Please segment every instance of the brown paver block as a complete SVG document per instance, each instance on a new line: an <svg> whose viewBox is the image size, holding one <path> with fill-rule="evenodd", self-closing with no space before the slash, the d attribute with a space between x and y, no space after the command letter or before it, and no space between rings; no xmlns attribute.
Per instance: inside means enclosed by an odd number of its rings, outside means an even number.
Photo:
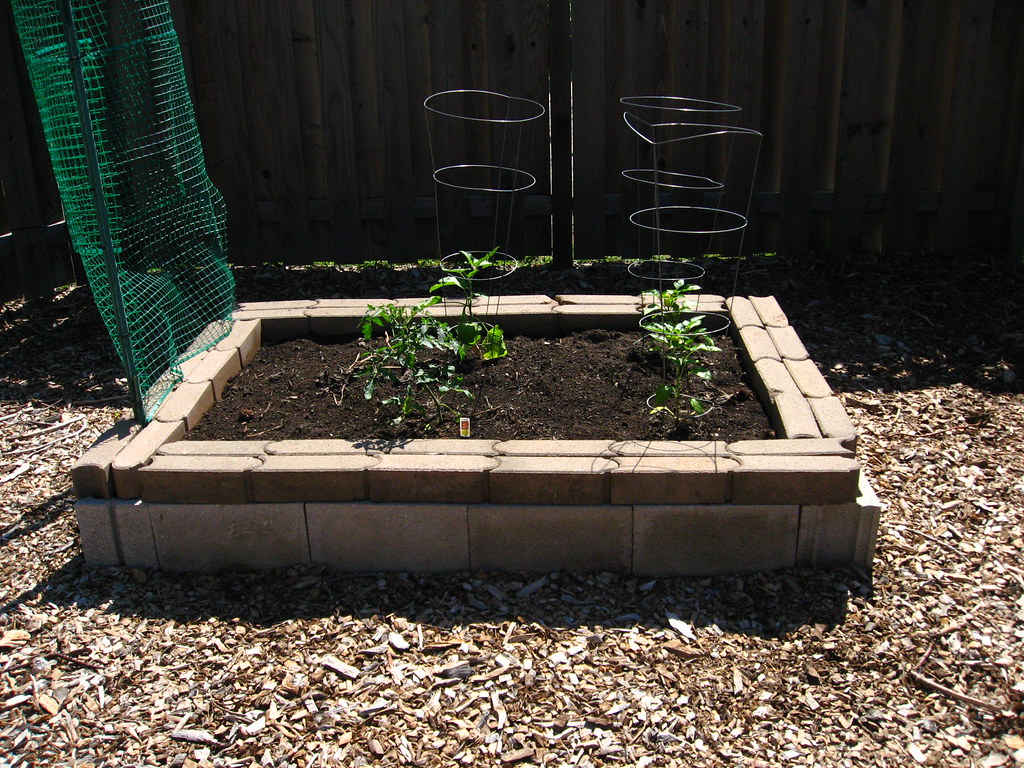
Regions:
<svg viewBox="0 0 1024 768"><path fill-rule="evenodd" d="M614 455L611 441L593 440L510 440L496 442L495 451L500 454L511 456L548 456L559 457L564 456L587 457L610 456Z"/></svg>
<svg viewBox="0 0 1024 768"><path fill-rule="evenodd" d="M376 502L479 503L487 499L487 471L497 466L497 460L489 457L470 455L442 456L430 455L380 454L378 463L368 470L368 483L370 500Z"/></svg>
<svg viewBox="0 0 1024 768"><path fill-rule="evenodd" d="M189 383L200 384L208 381L212 383L215 400L220 400L225 385L229 379L241 371L242 367L240 356L238 350L229 350L223 351L211 350L203 359L184 379Z"/></svg>
<svg viewBox="0 0 1024 768"><path fill-rule="evenodd" d="M191 373L203 363L212 350L206 350L183 361L179 366L182 374L182 380L187 380Z"/></svg>
<svg viewBox="0 0 1024 768"><path fill-rule="evenodd" d="M873 560L881 509L878 500L862 474L859 487L860 497L853 503L834 505L807 505L802 507L797 560L800 565L827 565L852 564L869 570Z"/></svg>
<svg viewBox="0 0 1024 768"><path fill-rule="evenodd" d="M309 311L315 310L334 309L355 310L361 315L370 307L383 306L391 303L389 300L377 298L336 298L332 299L320 299L315 302L315 306Z"/></svg>
<svg viewBox="0 0 1024 768"><path fill-rule="evenodd" d="M534 572L548 572L556 570L583 571L612 571L625 572L629 570L632 550L632 507L610 505L565 507L538 505L470 505L469 510L469 541L470 567L474 570L490 570L495 569Z"/></svg>
<svg viewBox="0 0 1024 768"><path fill-rule="evenodd" d="M186 571L237 569L271 569L309 562L309 549L303 504L147 504L151 520L160 564L163 569Z"/></svg>
<svg viewBox="0 0 1024 768"><path fill-rule="evenodd" d="M366 454L368 441L354 442L346 440L332 439L315 439L313 440L287 440L271 442L265 449L268 454L316 455L321 454Z"/></svg>
<svg viewBox="0 0 1024 768"><path fill-rule="evenodd" d="M774 296L756 297L758 296L750 296L749 300L764 325L768 327L784 327L789 325L788 319Z"/></svg>
<svg viewBox="0 0 1024 768"><path fill-rule="evenodd" d="M489 473L489 500L495 504L551 504L588 505L607 504L609 499L609 472L618 466L613 459L601 457L555 457L503 456L498 458L498 466Z"/></svg>
<svg viewBox="0 0 1024 768"><path fill-rule="evenodd" d="M157 450L158 455L188 456L250 456L257 457L263 455L270 441L218 440L181 440L176 442L165 444Z"/></svg>
<svg viewBox="0 0 1024 768"><path fill-rule="evenodd" d="M293 501L342 502L364 500L368 498L365 470L377 464L377 458L359 455L317 455L307 456L285 455L272 455L266 457L262 465L252 472L253 500L257 502L284 502Z"/></svg>
<svg viewBox="0 0 1024 768"><path fill-rule="evenodd" d="M132 419L119 422L98 437L91 447L73 465L71 472L74 491L78 498L109 498L114 495L111 465L116 456L129 445L131 439L140 429L140 424Z"/></svg>
<svg viewBox="0 0 1024 768"><path fill-rule="evenodd" d="M262 465L259 458L234 456L156 456L149 465L139 470L142 489L142 499L148 502L208 504L240 504L251 501L248 474Z"/></svg>
<svg viewBox="0 0 1024 768"><path fill-rule="evenodd" d="M144 502L139 501L115 500L112 504L112 513L113 525L119 544L121 564L131 567L160 568L149 512Z"/></svg>
<svg viewBox="0 0 1024 768"><path fill-rule="evenodd" d="M733 328L740 329L749 326L763 326L761 319L748 298L734 296L725 300L726 307L729 309Z"/></svg>
<svg viewBox="0 0 1024 768"><path fill-rule="evenodd" d="M733 502L737 504L830 504L851 502L856 499L859 470L856 460L839 456L760 456L751 455L737 457L741 465L733 472Z"/></svg>
<svg viewBox="0 0 1024 768"><path fill-rule="evenodd" d="M261 321L261 335L262 341L282 341L309 336L309 320L305 313L310 308L243 310L237 310L234 314L235 321L256 320Z"/></svg>
<svg viewBox="0 0 1024 768"><path fill-rule="evenodd" d="M595 305L559 305L551 310L557 318L558 330L564 333L583 330L600 329L626 331L638 330L641 313L624 305Z"/></svg>
<svg viewBox="0 0 1024 768"><path fill-rule="evenodd" d="M857 436L856 428L846 411L841 401L835 397L810 399L809 403L821 431L824 436L838 439L851 450L856 450Z"/></svg>
<svg viewBox="0 0 1024 768"><path fill-rule="evenodd" d="M166 423L184 421L188 430L194 427L205 413L213 406L215 400L213 384L209 381L198 383L184 382L179 383L158 409L155 420Z"/></svg>
<svg viewBox="0 0 1024 768"><path fill-rule="evenodd" d="M610 489L612 504L703 504L728 502L731 497L731 472L740 465L736 460L723 457L648 456L644 457L621 457L616 460L619 467L611 472Z"/></svg>
<svg viewBox="0 0 1024 768"><path fill-rule="evenodd" d="M673 575L700 576L747 571L758 571L793 566L795 562L800 508L794 505L749 505L647 506L639 505L634 508L634 544L633 573L640 575Z"/></svg>
<svg viewBox="0 0 1024 768"><path fill-rule="evenodd" d="M754 363L759 360L764 359L776 360L781 362L782 358L767 330L760 326L748 325L738 330L740 341L740 353L748 363Z"/></svg>
<svg viewBox="0 0 1024 768"><path fill-rule="evenodd" d="M411 440L391 440L367 441L366 446L367 451L371 454L446 455L468 455L491 456L496 455L495 446L496 440L480 439L413 439Z"/></svg>
<svg viewBox="0 0 1024 768"><path fill-rule="evenodd" d="M809 355L803 343L800 339L795 329L790 325L780 327L768 326L766 329L774 345L784 359L797 361L809 359Z"/></svg>
<svg viewBox="0 0 1024 768"><path fill-rule="evenodd" d="M367 503L337 504L311 503L306 506L311 560L341 571L401 571L432 572L469 569L469 551L467 525L467 504L389 504Z"/></svg>
<svg viewBox="0 0 1024 768"><path fill-rule="evenodd" d="M333 308L318 306L305 312L309 323L309 333L315 337L337 337L361 334L361 323L366 308L364 304L363 308Z"/></svg>
<svg viewBox="0 0 1024 768"><path fill-rule="evenodd" d="M775 425L780 437L790 439L820 438L822 436L813 413L807 400L803 395L785 392L775 395L772 405L776 416Z"/></svg>
<svg viewBox="0 0 1024 768"><path fill-rule="evenodd" d="M803 397L785 365L777 360L765 358L754 363L753 370L749 372L752 387L771 416L772 405L776 397L783 393L787 393Z"/></svg>
<svg viewBox="0 0 1024 768"><path fill-rule="evenodd" d="M75 512L80 534L81 546L86 563L91 566L107 566L120 564L118 544L112 522L111 502L105 500L91 499L80 499L75 502Z"/></svg>
<svg viewBox="0 0 1024 768"><path fill-rule="evenodd" d="M261 321L255 320L236 320L230 333L216 345L215 349L219 351L229 351L233 349L237 349L243 366L249 364L261 346Z"/></svg>
<svg viewBox="0 0 1024 768"><path fill-rule="evenodd" d="M727 456L727 447L725 442L704 440L694 441L635 440L613 442L611 448L619 456L633 457L654 456L683 456L706 457Z"/></svg>
<svg viewBox="0 0 1024 768"><path fill-rule="evenodd" d="M832 390L814 362L808 359L798 361L787 359L784 363L801 392L808 398L822 398L832 396Z"/></svg>
<svg viewBox="0 0 1024 768"><path fill-rule="evenodd" d="M739 455L832 455L852 457L854 453L838 439L832 438L818 438L814 439L787 440L783 439L757 440L746 440L733 442L727 446L729 453Z"/></svg>
<svg viewBox="0 0 1024 768"><path fill-rule="evenodd" d="M474 307L485 307L497 304L502 305L508 304L512 305L521 304L544 304L553 305L557 303L556 300L549 296L541 294L513 294L509 295L495 295L479 296L474 298L473 303Z"/></svg>
<svg viewBox="0 0 1024 768"><path fill-rule="evenodd" d="M114 492L118 498L131 499L142 497L139 473L140 468L148 464L162 446L182 439L186 432L184 421L172 422L152 421L136 435L123 450L114 457L111 467L114 484Z"/></svg>

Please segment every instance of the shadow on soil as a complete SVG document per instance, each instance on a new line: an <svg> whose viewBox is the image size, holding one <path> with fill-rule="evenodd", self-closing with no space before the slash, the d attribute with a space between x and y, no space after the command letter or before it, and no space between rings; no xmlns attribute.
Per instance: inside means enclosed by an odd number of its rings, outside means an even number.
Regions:
<svg viewBox="0 0 1024 768"><path fill-rule="evenodd" d="M395 573L349 575L325 571L314 566L259 573L246 572L189 574L153 572L118 568L89 568L79 554L39 585L0 606L0 614L11 613L21 604L35 601L185 623L209 619L238 620L262 629L293 620L343 616L366 617L400 616L414 622L451 630L471 623L496 624L511 621L547 628L666 628L670 613L698 628L715 624L722 632L778 639L804 627L818 626L823 632L846 621L849 599L871 599L872 591L868 577L851 569L791 569L769 573L701 578L636 578L610 573L586 574L555 573L546 575L458 573L427 575Z"/></svg>

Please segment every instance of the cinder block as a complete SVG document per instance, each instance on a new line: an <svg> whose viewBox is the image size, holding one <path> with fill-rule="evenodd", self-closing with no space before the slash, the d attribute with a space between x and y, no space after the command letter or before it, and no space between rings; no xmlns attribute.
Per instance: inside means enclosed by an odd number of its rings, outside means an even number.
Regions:
<svg viewBox="0 0 1024 768"><path fill-rule="evenodd" d="M368 484L370 500L375 502L476 503L484 502L487 497L487 482L486 472L497 466L497 460L489 457L469 455L450 456L381 454L377 464L368 470Z"/></svg>
<svg viewBox="0 0 1024 768"><path fill-rule="evenodd" d="M856 449L857 437L856 428L847 413L841 401L835 397L810 399L809 403L823 435L832 438L837 438L846 447L852 451Z"/></svg>
<svg viewBox="0 0 1024 768"><path fill-rule="evenodd" d="M261 345L261 322L257 319L249 320L235 320L232 330L228 335L216 345L215 349L219 351L229 351L237 348L242 366L248 365L255 356Z"/></svg>
<svg viewBox="0 0 1024 768"><path fill-rule="evenodd" d="M467 455L490 456L496 455L495 446L496 440L476 439L413 439L411 440L388 440L374 441L366 446L368 453L373 454L439 455Z"/></svg>
<svg viewBox="0 0 1024 768"><path fill-rule="evenodd" d="M306 507L312 562L325 564L334 569L345 571L402 571L431 572L469 569L469 553L466 505L420 504L382 504L370 503L336 504L310 503Z"/></svg>
<svg viewBox="0 0 1024 768"><path fill-rule="evenodd" d="M591 294L560 294L555 296L555 301L561 305L597 305L601 306L620 305L639 310L641 306L642 297L637 295Z"/></svg>
<svg viewBox="0 0 1024 768"><path fill-rule="evenodd" d="M583 571L629 571L632 550L632 508L628 506L567 506L470 505L469 510L469 543L470 565L473 570L504 570L534 572L548 572L556 570Z"/></svg>
<svg viewBox="0 0 1024 768"><path fill-rule="evenodd" d="M113 526L119 543L121 564L131 567L160 568L149 512L144 502L137 500L130 501L116 500L112 504L112 512Z"/></svg>
<svg viewBox="0 0 1024 768"><path fill-rule="evenodd" d="M751 455L737 457L741 465L733 472L733 502L737 504L832 504L853 502L856 498L859 466L855 460L839 456L758 456Z"/></svg>
<svg viewBox="0 0 1024 768"><path fill-rule="evenodd" d="M748 571L760 571L793 566L795 562L800 508L794 505L701 505L697 506L634 506L634 542L633 573L640 575L668 575L699 576Z"/></svg>
<svg viewBox="0 0 1024 768"><path fill-rule="evenodd" d="M769 359L781 361L781 356L767 330L760 326L748 325L738 329L740 352L746 362L750 364L762 359Z"/></svg>
<svg viewBox="0 0 1024 768"><path fill-rule="evenodd" d="M155 420L166 423L184 421L187 429L192 429L215 402L213 384L209 380L201 383L182 382L178 384L168 397L164 401L157 412Z"/></svg>
<svg viewBox="0 0 1024 768"><path fill-rule="evenodd" d="M149 465L139 470L143 500L156 503L241 504L252 500L249 489L248 473L260 467L261 460L251 457L229 456L156 456Z"/></svg>
<svg viewBox="0 0 1024 768"><path fill-rule="evenodd" d="M270 441L217 440L182 440L165 444L157 450L158 455L188 456L247 456L258 457L263 455Z"/></svg>
<svg viewBox="0 0 1024 768"><path fill-rule="evenodd" d="M111 502L97 499L79 499L75 504L75 512L79 530L82 549L86 563L91 566L108 566L121 564L116 537L112 521Z"/></svg>
<svg viewBox="0 0 1024 768"><path fill-rule="evenodd" d="M780 327L770 326L766 329L774 345L784 359L798 361L807 360L810 356L794 328L790 325Z"/></svg>
<svg viewBox="0 0 1024 768"><path fill-rule="evenodd" d="M760 390L759 394L770 399L776 395L783 393L788 393L796 395L801 395L800 391L785 365L777 360L767 358L759 360L754 363L755 370L752 380L755 390Z"/></svg>
<svg viewBox="0 0 1024 768"><path fill-rule="evenodd" d="M374 441L366 441L354 442L346 440L330 439L314 439L312 440L291 440L275 441L268 444L265 450L267 454L294 455L365 454L369 448L375 445Z"/></svg>
<svg viewBox="0 0 1024 768"><path fill-rule="evenodd" d="M802 506L801 511L797 563L804 565L828 565L851 564L870 570L874 555L881 510L881 505L862 473L859 486L860 495L856 502L838 505Z"/></svg>
<svg viewBox="0 0 1024 768"><path fill-rule="evenodd" d="M309 549L303 504L250 504L228 505L206 504L146 504L150 514L159 561L162 569L186 571L233 569L238 570L272 569L310 562Z"/></svg>
<svg viewBox="0 0 1024 768"><path fill-rule="evenodd" d="M772 404L775 417L773 423L780 437L786 439L795 439L818 438L822 436L808 401L803 395L784 392L775 396Z"/></svg>
<svg viewBox="0 0 1024 768"><path fill-rule="evenodd" d="M610 456L614 455L611 441L593 440L509 440L497 442L495 446L496 453L510 456L589 457Z"/></svg>
<svg viewBox="0 0 1024 768"><path fill-rule="evenodd" d="M256 320L261 321L261 337L263 342L272 341L284 341L309 336L309 320L305 313L311 306L307 308L281 309L283 308L248 310L236 310L234 317L235 321Z"/></svg>
<svg viewBox="0 0 1024 768"><path fill-rule="evenodd" d="M609 472L618 466L614 460L601 457L553 457L503 456L498 458L498 466L489 473L489 500L495 504L543 504L592 505L607 504L609 500Z"/></svg>
<svg viewBox="0 0 1024 768"><path fill-rule="evenodd" d="M610 448L619 456L631 457L660 456L714 457L727 455L727 445L721 441L705 441L630 440L614 442Z"/></svg>
<svg viewBox="0 0 1024 768"><path fill-rule="evenodd" d="M831 455L853 457L853 451L843 445L839 439L831 438L788 440L784 439L762 440L746 440L730 443L727 447L729 453L739 456L746 455Z"/></svg>
<svg viewBox="0 0 1024 768"><path fill-rule="evenodd" d="M211 382L213 386L214 399L220 401L225 384L234 376L241 371L242 365L238 350L227 350L223 351L213 350L205 355L203 359L185 378L186 382L196 384Z"/></svg>
<svg viewBox="0 0 1024 768"><path fill-rule="evenodd" d="M730 458L662 456L650 457L623 457L616 460L619 466L611 472L610 491L612 504L692 504L725 503L731 499L731 473L740 463Z"/></svg>
<svg viewBox="0 0 1024 768"><path fill-rule="evenodd" d="M364 303L363 309L355 308L335 308L318 306L305 312L308 318L310 334L315 337L337 337L357 335L361 333L361 323L366 308Z"/></svg>
<svg viewBox="0 0 1024 768"><path fill-rule="evenodd" d="M761 319L748 298L735 296L725 299L725 305L729 309L733 328L740 329L749 326L763 326Z"/></svg>
<svg viewBox="0 0 1024 768"><path fill-rule="evenodd" d="M559 319L555 313L556 305L548 303L536 304L493 304L489 307L481 307L474 310L474 316L485 322L497 325L507 334L539 336L553 335L559 331ZM456 320L459 315L455 313Z"/></svg>
<svg viewBox="0 0 1024 768"><path fill-rule="evenodd" d="M557 318L558 331L564 333L593 329L599 329L625 331L638 331L641 313L624 305L614 305L590 304L592 305L559 305L551 310Z"/></svg>
<svg viewBox="0 0 1024 768"><path fill-rule="evenodd" d="M141 497L139 469L149 463L159 449L166 444L181 440L186 432L184 421L172 422L152 421L132 438L127 446L116 455L111 465L112 475L114 483L114 492L118 498L132 499Z"/></svg>
<svg viewBox="0 0 1024 768"><path fill-rule="evenodd" d="M377 459L360 455L316 455L306 456L284 455L266 456L262 465L252 472L253 500L257 502L283 502L294 501L343 502L368 499L365 470L377 464Z"/></svg>
<svg viewBox="0 0 1024 768"><path fill-rule="evenodd" d="M77 498L110 498L113 494L113 483L111 467L114 458L129 445L131 439L139 430L140 424L132 419L119 422L98 437L91 447L84 453L72 467L71 473L74 490Z"/></svg>
<svg viewBox="0 0 1024 768"><path fill-rule="evenodd" d="M246 302L239 303L236 313L245 312L258 312L288 310L303 310L315 307L319 303L315 300L276 300L274 301Z"/></svg>
<svg viewBox="0 0 1024 768"><path fill-rule="evenodd" d="M785 364L798 388L807 398L822 398L832 396L832 391L827 382L813 361L807 359L798 361L787 359Z"/></svg>
<svg viewBox="0 0 1024 768"><path fill-rule="evenodd" d="M774 296L758 297L750 295L749 300L762 322L767 327L784 327L789 325L788 319Z"/></svg>

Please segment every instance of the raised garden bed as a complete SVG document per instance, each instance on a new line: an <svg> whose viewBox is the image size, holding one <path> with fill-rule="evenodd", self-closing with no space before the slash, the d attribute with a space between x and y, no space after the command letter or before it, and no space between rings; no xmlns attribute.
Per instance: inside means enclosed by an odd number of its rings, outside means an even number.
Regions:
<svg viewBox="0 0 1024 768"><path fill-rule="evenodd" d="M702 296L699 310L728 310L732 321L730 334L775 431L775 439L718 440L584 439L307 439L183 440L222 394L225 384L253 359L262 342L314 337L337 338L354 333L367 303L361 299L243 304L231 336L189 367L186 376L145 429L119 424L79 461L73 471L83 549L88 562L177 569L268 568L315 561L341 570L613 570L647 574L705 574L812 564L850 563L870 567L880 507L860 473L853 426L774 299ZM480 307L510 333L541 336L593 329L635 331L640 315L639 296L518 296L504 298L496 310Z"/></svg>

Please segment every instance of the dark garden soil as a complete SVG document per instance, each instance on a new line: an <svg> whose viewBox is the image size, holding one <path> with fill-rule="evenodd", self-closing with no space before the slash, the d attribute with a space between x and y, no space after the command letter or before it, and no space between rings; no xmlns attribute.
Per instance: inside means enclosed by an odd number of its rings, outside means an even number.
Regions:
<svg viewBox="0 0 1024 768"><path fill-rule="evenodd" d="M523 336L508 339L509 356L494 361L468 360L460 366L465 388L473 393L473 400L451 393L445 401L461 415L471 417L472 437L495 439L759 439L774 436L762 406L750 388L732 342L727 336L715 339L721 351L704 353L713 378L689 393L715 402L715 407L699 418L688 416L677 423L667 414L651 415L647 400L663 380L660 356L639 346L640 334L594 330L540 340ZM364 397L365 379L346 373L367 348L360 339L337 344L301 339L263 347L254 361L228 384L223 397L188 435L188 439L302 439L335 438L354 440L460 436L457 415L446 411L439 422L431 405L427 417L415 415L394 426L391 422L398 410L378 404L394 390L379 388L372 401Z"/></svg>

